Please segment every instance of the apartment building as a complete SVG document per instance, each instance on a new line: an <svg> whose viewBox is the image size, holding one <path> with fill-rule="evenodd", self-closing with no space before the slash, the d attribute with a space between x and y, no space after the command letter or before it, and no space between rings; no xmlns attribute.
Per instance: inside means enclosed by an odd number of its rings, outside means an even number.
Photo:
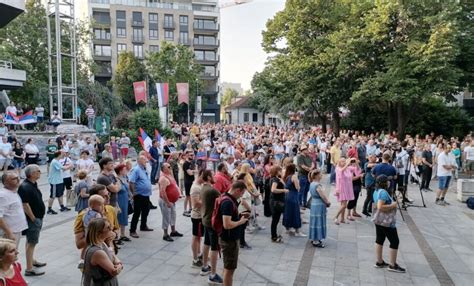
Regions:
<svg viewBox="0 0 474 286"><path fill-rule="evenodd" d="M204 66L204 71L201 77L204 84L199 93L202 97L203 106L201 116L202 122L218 122L220 115L220 107L218 103L219 84L219 15L218 0L180 0L176 1L154 0L82 0L79 9L79 18L88 18L93 19L93 30L94 38L91 43L90 52L92 57L99 67L94 77L96 81L104 83L112 79L113 73L118 60L118 55L123 51L132 51L138 59L144 59L147 52L159 51L161 41L170 41L188 46L194 51L196 61Z"/></svg>

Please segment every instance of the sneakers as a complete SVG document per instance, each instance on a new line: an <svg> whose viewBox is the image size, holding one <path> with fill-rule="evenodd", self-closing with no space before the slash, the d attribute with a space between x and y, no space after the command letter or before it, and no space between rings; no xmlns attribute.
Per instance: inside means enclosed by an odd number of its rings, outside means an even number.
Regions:
<svg viewBox="0 0 474 286"><path fill-rule="evenodd" d="M183 214L183 216L190 217L191 215L191 211L184 211Z"/></svg>
<svg viewBox="0 0 474 286"><path fill-rule="evenodd" d="M47 214L54 215L59 214L57 212L52 209L48 209Z"/></svg>
<svg viewBox="0 0 474 286"><path fill-rule="evenodd" d="M212 276L213 275L209 275L208 279L208 283L212 285L219 285L223 284L223 280L216 272L216 274Z"/></svg>
<svg viewBox="0 0 474 286"><path fill-rule="evenodd" d="M388 264L384 261L381 262L383 263L376 262L374 266L376 268L384 268L390 265Z"/></svg>
<svg viewBox="0 0 474 286"><path fill-rule="evenodd" d="M164 236L163 235L163 240L166 241L171 242L175 241L168 235Z"/></svg>
<svg viewBox="0 0 474 286"><path fill-rule="evenodd" d="M32 268L34 269L30 270L25 270L25 276L40 276L45 274L45 272L44 271L40 271L37 269Z"/></svg>
<svg viewBox="0 0 474 286"><path fill-rule="evenodd" d="M396 264L393 266L389 265L388 267L388 271L400 273L405 273L406 271L407 270L401 267L397 264Z"/></svg>
<svg viewBox="0 0 474 286"><path fill-rule="evenodd" d="M307 237L307 235L301 232L295 232L295 236L298 237Z"/></svg>
<svg viewBox="0 0 474 286"><path fill-rule="evenodd" d="M173 231L175 232L171 232L170 235L172 237L183 237L183 234L182 234L177 231Z"/></svg>
<svg viewBox="0 0 474 286"><path fill-rule="evenodd" d="M197 259L198 260L193 260L192 265L193 268L202 268L203 266L203 264L201 260Z"/></svg>
<svg viewBox="0 0 474 286"><path fill-rule="evenodd" d="M66 211L70 211L71 209L65 206L61 206L60 211L62 212Z"/></svg>
<svg viewBox="0 0 474 286"><path fill-rule="evenodd" d="M211 270L211 269L210 265L206 265L208 266L204 266L201 268L200 275L201 276L205 276L209 274L210 274Z"/></svg>

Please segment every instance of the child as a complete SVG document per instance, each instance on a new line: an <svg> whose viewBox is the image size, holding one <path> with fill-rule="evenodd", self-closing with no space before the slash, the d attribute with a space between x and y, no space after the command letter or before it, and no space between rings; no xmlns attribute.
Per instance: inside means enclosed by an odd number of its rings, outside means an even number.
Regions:
<svg viewBox="0 0 474 286"><path fill-rule="evenodd" d="M309 174L309 178L311 182L309 189L311 196L311 209L310 213L309 234L309 238L311 242L314 247L325 248L323 241L326 237L326 216L327 212L326 208L330 206L330 203L323 190L320 181L322 176L319 170L314 170Z"/></svg>

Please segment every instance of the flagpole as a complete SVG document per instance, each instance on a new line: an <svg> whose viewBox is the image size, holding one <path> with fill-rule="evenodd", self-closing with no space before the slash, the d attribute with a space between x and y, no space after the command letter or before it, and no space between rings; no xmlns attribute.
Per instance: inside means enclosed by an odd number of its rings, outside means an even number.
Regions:
<svg viewBox="0 0 474 286"><path fill-rule="evenodd" d="M187 121L188 125L190 122L190 110L189 105L189 101L188 99L187 108Z"/></svg>
<svg viewBox="0 0 474 286"><path fill-rule="evenodd" d="M146 86L146 107L148 110L149 106L149 102L148 104L150 98L149 97L149 88L148 75L146 75L145 82L146 82L145 86Z"/></svg>

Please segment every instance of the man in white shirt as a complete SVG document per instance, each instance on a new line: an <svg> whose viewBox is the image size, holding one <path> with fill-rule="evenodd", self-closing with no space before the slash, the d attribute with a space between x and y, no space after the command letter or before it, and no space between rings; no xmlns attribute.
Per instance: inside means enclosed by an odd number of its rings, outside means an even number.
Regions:
<svg viewBox="0 0 474 286"><path fill-rule="evenodd" d="M11 100L9 107L8 105L5 111L6 114L12 114L13 116L17 116L17 109L14 102L12 101Z"/></svg>
<svg viewBox="0 0 474 286"><path fill-rule="evenodd" d="M91 104L89 105L87 109L85 111L86 117L87 115L88 123L88 128L91 129L95 129L94 126L95 115L95 111Z"/></svg>
<svg viewBox="0 0 474 286"><path fill-rule="evenodd" d="M470 145L466 146L464 149L465 166L467 166L465 168L469 175L471 177L474 171L474 139L471 139Z"/></svg>
<svg viewBox="0 0 474 286"><path fill-rule="evenodd" d="M41 104L37 104L39 105L35 108L36 119L37 117L37 122L39 123L43 122L44 118L44 106L43 108Z"/></svg>
<svg viewBox="0 0 474 286"><path fill-rule="evenodd" d="M8 142L8 138L5 136L2 137L2 141L0 144L0 171L3 170L5 171L8 170L8 166L11 164L12 156L12 145Z"/></svg>
<svg viewBox="0 0 474 286"><path fill-rule="evenodd" d="M445 196L447 192L452 175L453 171L456 170L457 166L454 155L451 151L451 145L447 144L444 148L443 152L438 155L438 159L437 172L439 183L439 189L436 196L436 204L444 206L450 204L445 201Z"/></svg>
<svg viewBox="0 0 474 286"><path fill-rule="evenodd" d="M4 188L0 189L0 236L6 238L16 241L17 247L18 246L22 231L28 228L25 214L23 208L22 201L17 192L20 183L18 173L11 171L6 171L2 177L2 181Z"/></svg>

